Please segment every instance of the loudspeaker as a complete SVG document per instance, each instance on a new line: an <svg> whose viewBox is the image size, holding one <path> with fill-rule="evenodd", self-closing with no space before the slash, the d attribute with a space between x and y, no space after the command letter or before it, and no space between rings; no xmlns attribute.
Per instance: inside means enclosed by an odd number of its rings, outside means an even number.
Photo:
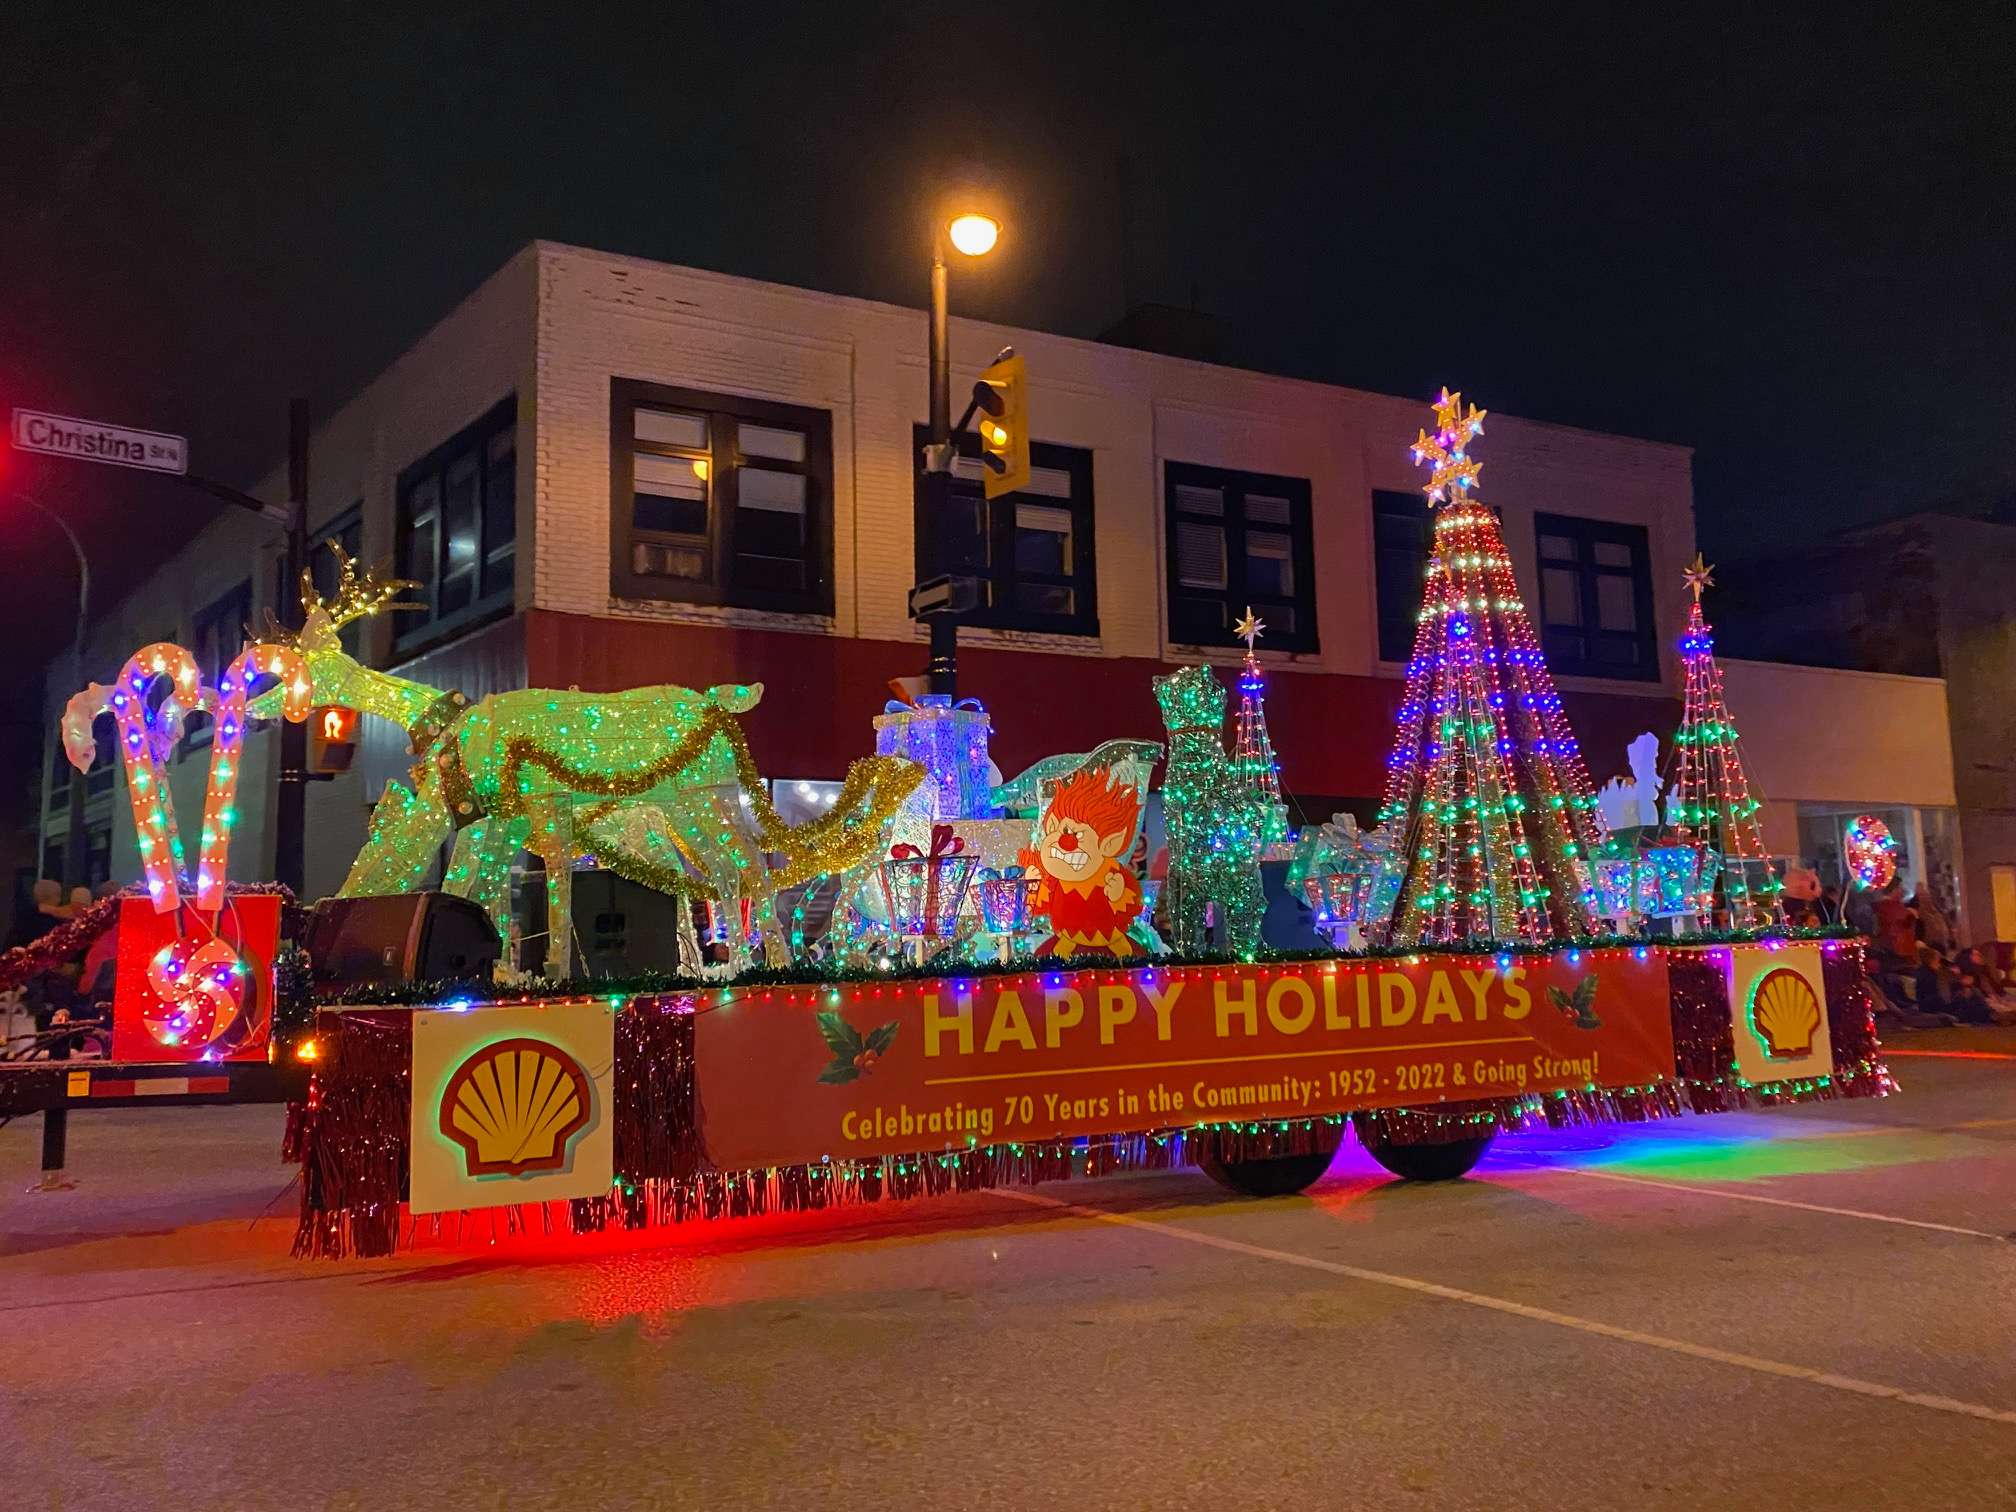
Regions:
<svg viewBox="0 0 2016 1512"><path fill-rule="evenodd" d="M487 914L472 901L433 890L408 894L324 899L312 908L305 940L313 981L318 988L431 981L452 978L487 978L501 951L499 937Z"/></svg>

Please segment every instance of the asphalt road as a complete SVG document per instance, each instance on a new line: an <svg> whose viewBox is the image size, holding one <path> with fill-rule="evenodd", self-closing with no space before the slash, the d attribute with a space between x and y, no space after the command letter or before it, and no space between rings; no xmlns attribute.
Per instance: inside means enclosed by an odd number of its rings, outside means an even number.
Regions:
<svg viewBox="0 0 2016 1512"><path fill-rule="evenodd" d="M1693 1508L2016 1508L2016 1032L1913 1035L1894 1064L1905 1090L1887 1101L1503 1139L1472 1180L1438 1187L1398 1185L1348 1144L1325 1181L1296 1199L1232 1199L1192 1172L1130 1177L599 1239L514 1241L475 1251L423 1248L378 1263L290 1261L291 1169L277 1163L278 1111L245 1109L81 1113L71 1121L74 1193L28 1196L39 1149L33 1123L0 1129L0 1505L9 1508L740 1508Z"/></svg>

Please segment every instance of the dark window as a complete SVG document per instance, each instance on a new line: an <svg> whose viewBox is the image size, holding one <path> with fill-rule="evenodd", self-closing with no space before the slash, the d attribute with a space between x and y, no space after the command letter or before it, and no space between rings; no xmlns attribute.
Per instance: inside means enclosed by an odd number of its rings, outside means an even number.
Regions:
<svg viewBox="0 0 2016 1512"><path fill-rule="evenodd" d="M980 607L964 620L978 626L1091 636L1098 633L1096 575L1093 543L1093 461L1087 449L1032 442L1030 480L1025 489L990 500L985 497L976 435L960 435L944 515L934 519L926 509L922 470L914 474L916 521L916 574L919 582L944 574L971 575L980 581ZM916 426L913 442L921 451L929 432Z"/></svg>
<svg viewBox="0 0 2016 1512"><path fill-rule="evenodd" d="M214 688L243 647L251 614L252 585L248 578L193 616L190 649L204 683ZM182 753L209 746L212 736L210 715L192 712L185 717ZM166 682L157 678L155 688L166 690Z"/></svg>
<svg viewBox="0 0 2016 1512"><path fill-rule="evenodd" d="M67 806L69 799L69 785L74 771L60 738L51 744L47 810L52 813L63 811Z"/></svg>
<svg viewBox="0 0 2016 1512"><path fill-rule="evenodd" d="M826 411L621 380L612 382L612 592L623 597L707 603L792 612L831 613L831 421Z"/></svg>
<svg viewBox="0 0 2016 1512"><path fill-rule="evenodd" d="M1266 624L1265 645L1276 650L1312 652L1318 650L1314 589L1310 483L1305 480L1171 462L1164 467L1168 547L1170 640L1185 644L1219 646L1231 643L1234 624L1248 604Z"/></svg>
<svg viewBox="0 0 2016 1512"><path fill-rule="evenodd" d="M1412 657L1424 593L1425 571L1432 540L1432 517L1426 498L1422 494L1374 490L1373 499L1379 654L1382 661L1404 663Z"/></svg>
<svg viewBox="0 0 2016 1512"><path fill-rule="evenodd" d="M424 612L403 612L398 617L400 643L427 639L444 629L464 625L510 608L515 577L516 478L516 402L514 396L401 473L398 482L396 575L421 585L409 591L405 602L421 605ZM333 560L317 566L334 574Z"/></svg>
<svg viewBox="0 0 2016 1512"><path fill-rule="evenodd" d="M308 567L316 592L326 600L336 594L340 575L339 561L332 546L337 547L354 563L359 560L362 550L361 503L351 507L316 533L311 542ZM352 621L338 632L343 649L354 658L360 655L362 621Z"/></svg>
<svg viewBox="0 0 2016 1512"><path fill-rule="evenodd" d="M1644 527L1573 517L1543 514L1536 516L1543 645L1551 667L1556 673L1656 681L1659 675L1647 532Z"/></svg>

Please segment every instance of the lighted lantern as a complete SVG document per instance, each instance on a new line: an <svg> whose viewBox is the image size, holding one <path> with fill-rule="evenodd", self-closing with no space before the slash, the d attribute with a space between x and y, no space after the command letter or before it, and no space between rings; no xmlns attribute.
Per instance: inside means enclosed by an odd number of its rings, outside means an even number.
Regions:
<svg viewBox="0 0 2016 1512"><path fill-rule="evenodd" d="M1596 894L1596 914L1621 933L1633 930L1641 913L1638 896L1638 858L1634 856L1598 858L1594 864L1594 882Z"/></svg>
<svg viewBox="0 0 2016 1512"><path fill-rule="evenodd" d="M982 928L990 934L1012 935L1031 929L1031 901L1041 878L1025 872L1018 864L998 870L981 867L977 880L977 891Z"/></svg>
<svg viewBox="0 0 2016 1512"><path fill-rule="evenodd" d="M1390 914L1399 884L1398 870L1390 865L1390 849L1383 832L1361 833L1352 814L1339 814L1321 827L1303 832L1289 876L1290 886L1299 886L1314 916L1312 925L1338 948L1362 949L1367 931Z"/></svg>
<svg viewBox="0 0 2016 1512"><path fill-rule="evenodd" d="M965 843L946 825L934 825L928 852L908 844L893 845L889 858L879 864L878 875L893 932L911 941L950 939L957 935L959 914L976 867L976 858L963 853Z"/></svg>
<svg viewBox="0 0 2016 1512"><path fill-rule="evenodd" d="M1720 859L1714 851L1690 845L1654 846L1638 856L1638 908L1645 917L1655 919L1679 918L1705 913L1708 900L1703 893Z"/></svg>

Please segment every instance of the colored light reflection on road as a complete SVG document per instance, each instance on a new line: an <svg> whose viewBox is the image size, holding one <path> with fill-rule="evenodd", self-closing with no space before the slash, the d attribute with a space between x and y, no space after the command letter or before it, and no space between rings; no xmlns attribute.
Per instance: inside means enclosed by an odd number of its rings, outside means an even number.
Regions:
<svg viewBox="0 0 2016 1512"><path fill-rule="evenodd" d="M1720 1128L1712 1135L1648 1127L1626 1130L1615 1127L1553 1130L1502 1138L1479 1173L1488 1176L1490 1164L1536 1167L1575 1167L1680 1180L1729 1183L1899 1165L1950 1157L1954 1150L1949 1136L1906 1129L1852 1127L1793 1134L1764 1115L1753 1129Z"/></svg>

